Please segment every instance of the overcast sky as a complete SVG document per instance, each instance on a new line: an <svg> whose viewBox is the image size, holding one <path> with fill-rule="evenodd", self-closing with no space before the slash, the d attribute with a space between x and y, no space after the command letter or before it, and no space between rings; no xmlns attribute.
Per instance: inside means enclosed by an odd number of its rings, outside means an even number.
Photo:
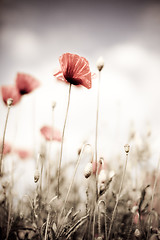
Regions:
<svg viewBox="0 0 160 240"><path fill-rule="evenodd" d="M159 108L160 96L159 92L160 82L160 1L122 1L118 0L106 1L38 1L32 0L27 1L1 0L0 15L0 85L13 84L17 71L22 71L33 75L41 81L42 87L29 96L25 96L20 105L13 108L8 124L6 139L13 142L15 125L18 120L18 132L15 144L30 147L35 143L38 150L39 129L42 125L51 123L51 105L53 101L57 102L54 119L56 127L62 130L67 102L68 86L62 83L57 83L53 76L53 69L59 66L58 57L65 52L76 53L87 58L90 63L92 72L96 72L96 61L99 56L103 56L105 63L105 67L102 74L100 104L99 149L99 155L103 155L107 158L116 153L120 152L127 140L127 133L132 122L137 130L141 135L146 131L146 124L150 123L158 152L159 140L160 109ZM73 157L77 151L78 146L85 140L94 144L94 137L96 106L97 79L95 79L91 90L83 88L77 89L73 86L66 132L65 150L67 158ZM3 131L6 109L1 101L0 130Z"/></svg>

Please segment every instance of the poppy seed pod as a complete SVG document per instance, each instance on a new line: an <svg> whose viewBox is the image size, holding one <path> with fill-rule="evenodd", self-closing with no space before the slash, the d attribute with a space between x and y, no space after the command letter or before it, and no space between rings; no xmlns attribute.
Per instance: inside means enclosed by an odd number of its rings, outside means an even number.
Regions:
<svg viewBox="0 0 160 240"><path fill-rule="evenodd" d="M39 179L40 175L39 170L37 168L34 175L34 182L37 183Z"/></svg>
<svg viewBox="0 0 160 240"><path fill-rule="evenodd" d="M90 162L88 163L87 164L84 170L84 174L85 178L89 178L91 176L92 172L92 163Z"/></svg>
<svg viewBox="0 0 160 240"><path fill-rule="evenodd" d="M99 71L101 71L103 69L104 65L104 60L102 56L98 58L97 63L98 64L96 64Z"/></svg>
<svg viewBox="0 0 160 240"><path fill-rule="evenodd" d="M106 178L106 173L104 169L103 168L100 172L99 177L98 179L100 183L105 183L107 176Z"/></svg>
<svg viewBox="0 0 160 240"><path fill-rule="evenodd" d="M126 153L128 154L130 149L130 145L129 144L125 144L124 147Z"/></svg>
<svg viewBox="0 0 160 240"><path fill-rule="evenodd" d="M12 98L8 98L7 101L7 106L10 107L11 107L13 103L13 99Z"/></svg>

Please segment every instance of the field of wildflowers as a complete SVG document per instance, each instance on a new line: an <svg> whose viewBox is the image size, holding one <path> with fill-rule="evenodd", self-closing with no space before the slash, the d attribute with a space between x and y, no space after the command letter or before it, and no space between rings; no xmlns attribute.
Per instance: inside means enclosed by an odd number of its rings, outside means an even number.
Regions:
<svg viewBox="0 0 160 240"><path fill-rule="evenodd" d="M40 82L31 75L23 73L17 73L15 81L12 86L1 86L1 92L2 100L6 106L6 119L4 123L4 130L1 134L0 175L0 239L7 240L11 240L28 239L33 240L80 239L78 240L103 239L107 240L116 239L160 239L160 232L159 227L160 223L159 216L160 213L159 202L160 195L159 190L159 160L156 170L148 172L143 170L148 163L151 156L150 145L150 139L151 133L149 130L141 140L141 144L136 144L136 133L132 128L128 134L128 142L123 145L121 154L124 161L113 169L111 161L107 161L103 156L98 159L98 151L99 103L101 88L101 75L104 67L104 61L101 56L97 62L97 73L92 73L90 69L89 63L85 58L75 54L65 53L59 58L60 68L53 75L57 80L68 84L68 98L66 101L66 111L62 133L52 125L43 125L39 130L43 141L38 152L14 147L14 143L8 143L5 138L8 125L8 120L10 116L10 111L14 112L14 106L20 104L24 95L28 95L40 87ZM65 153L64 149L65 141L65 132L67 128L67 121L69 113L72 90L72 86L80 87L91 88L93 79L98 82L97 95L97 103L95 110L96 122L94 132L95 137L93 146L88 142L83 142L81 146L77 151L77 158L73 161L65 163ZM22 161L26 161L31 157L35 164L34 175L32 180L35 186L22 196L18 196L15 186L18 180L18 175L16 175L16 166ZM52 142L58 142L58 153L55 148L54 159L49 158L52 146ZM79 171L82 162L86 162L83 171ZM52 105L52 113L56 107L55 101ZM77 175L80 177L79 181L75 180ZM10 159L8 167L6 158Z"/></svg>

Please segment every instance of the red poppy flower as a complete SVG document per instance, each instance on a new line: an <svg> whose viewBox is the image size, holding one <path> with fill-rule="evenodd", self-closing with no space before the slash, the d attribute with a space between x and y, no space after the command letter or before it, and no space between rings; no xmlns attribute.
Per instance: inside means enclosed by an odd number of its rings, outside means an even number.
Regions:
<svg viewBox="0 0 160 240"><path fill-rule="evenodd" d="M40 130L41 133L47 141L54 141L52 140L59 141L60 143L61 139L61 135L59 131L55 129L51 128L53 127L47 126L43 126Z"/></svg>
<svg viewBox="0 0 160 240"><path fill-rule="evenodd" d="M16 85L21 95L28 94L34 90L38 87L40 86L40 85L39 81L30 75L29 74L21 73L17 73L16 81Z"/></svg>
<svg viewBox="0 0 160 240"><path fill-rule="evenodd" d="M5 155L10 153L12 149L10 144L6 143L4 143L3 154ZM2 142L0 145L0 153L3 153L1 152L2 150Z"/></svg>
<svg viewBox="0 0 160 240"><path fill-rule="evenodd" d="M31 156L31 152L23 149L15 149L14 152L18 154L19 157L23 160L24 160L30 157Z"/></svg>
<svg viewBox="0 0 160 240"><path fill-rule="evenodd" d="M15 87L17 86L2 86L1 89L2 97L5 104L7 105L7 101L10 97L11 99L12 97L13 101L12 105L14 105L20 101L21 97L21 96L17 88Z"/></svg>
<svg viewBox="0 0 160 240"><path fill-rule="evenodd" d="M89 65L89 62L83 57L77 56L79 55L68 53L66 53L61 56L60 55L59 61L61 66L61 70L57 71L54 75L58 80L62 80L63 81L68 82L74 85L81 85L89 89L90 89L92 85L91 78L91 73Z"/></svg>

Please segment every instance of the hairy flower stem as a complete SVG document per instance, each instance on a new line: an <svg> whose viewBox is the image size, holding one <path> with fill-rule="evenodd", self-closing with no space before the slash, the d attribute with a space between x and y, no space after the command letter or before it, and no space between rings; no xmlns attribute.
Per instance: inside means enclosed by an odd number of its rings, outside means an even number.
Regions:
<svg viewBox="0 0 160 240"><path fill-rule="evenodd" d="M96 125L95 140L95 161L96 177L96 202L98 199L98 171L97 167L98 165L97 154L97 150L98 134L98 128L99 112L99 104L100 88L100 70L99 73L99 79L98 84L97 99L97 103L96 118Z"/></svg>
<svg viewBox="0 0 160 240"><path fill-rule="evenodd" d="M45 236L44 240L47 240L47 235L49 222L50 216L50 212L49 210L47 217L46 227L45 232Z"/></svg>
<svg viewBox="0 0 160 240"><path fill-rule="evenodd" d="M2 167L3 153L4 149L5 137L7 125L9 114L11 106L8 106L6 120L5 121L5 125L3 134L2 145L1 150L0 165L0 175L2 175Z"/></svg>
<svg viewBox="0 0 160 240"><path fill-rule="evenodd" d="M71 85L70 83L69 88L68 101L66 113L64 124L63 128L62 137L61 146L60 157L58 167L58 180L57 191L57 195L59 199L60 193L59 189L60 187L60 176L61 166L62 158L63 148L64 138L65 130L67 119L70 102L71 90Z"/></svg>
<svg viewBox="0 0 160 240"><path fill-rule="evenodd" d="M98 171L97 167L98 169L97 165L98 167L97 153L98 137L98 128L99 112L99 104L100 88L100 70L99 73L98 85L97 96L97 103L96 118L96 122L95 137L95 165L96 175L95 188L96 192L95 201L95 208L93 212L93 236L92 236L94 239L94 232L95 222L95 218L96 210L95 212L96 206L96 205L98 198Z"/></svg>
<svg viewBox="0 0 160 240"><path fill-rule="evenodd" d="M160 158L159 158L157 167L156 171L156 175L153 188L152 192L151 203L150 211L152 211L153 207L154 198L156 186L157 184L159 172Z"/></svg>
<svg viewBox="0 0 160 240"><path fill-rule="evenodd" d="M119 200L123 184L126 170L128 158L128 153L126 153L126 159L124 167L121 181L119 189L116 200L116 203L113 211L110 225L108 234L108 238L106 239L110 240L109 239L111 232L112 227L114 220L115 215Z"/></svg>

